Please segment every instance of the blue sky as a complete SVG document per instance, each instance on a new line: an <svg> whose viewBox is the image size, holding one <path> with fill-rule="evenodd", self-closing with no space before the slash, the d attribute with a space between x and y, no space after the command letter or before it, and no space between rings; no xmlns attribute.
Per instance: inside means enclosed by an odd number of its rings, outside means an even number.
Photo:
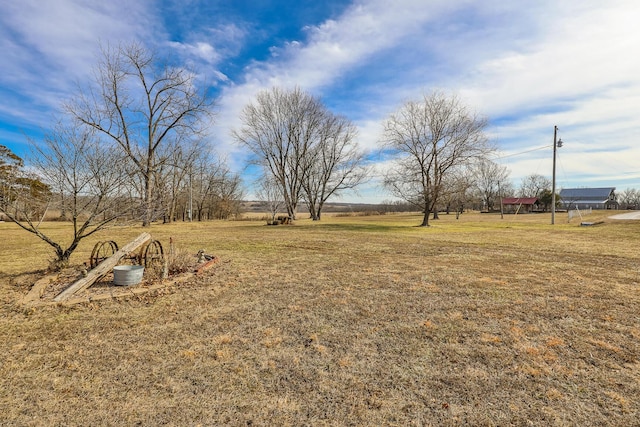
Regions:
<svg viewBox="0 0 640 427"><path fill-rule="evenodd" d="M350 118L359 128L358 143L366 150L377 150L383 121L405 101L419 98L423 93L439 89L458 95L464 103L489 119L488 134L499 150L494 160L508 167L516 187L524 176L535 173L551 177L553 128L557 124L564 145L558 152L557 181L559 187L607 186L640 188L640 55L640 2L629 0L502 1L424 0L291 1L121 0L4 0L0 17L0 142L21 156L27 148L26 135L36 137L51 127L63 101L72 95L77 82L89 81L98 56L99 44L138 40L193 67L218 98L218 110L210 141L234 171L242 172L247 155L231 141L230 130L239 126L239 111L261 90L275 86L298 86L322 98L329 108ZM347 201L366 202L390 199L374 179L359 195L345 195ZM378 173L385 169L384 161L376 164Z"/></svg>

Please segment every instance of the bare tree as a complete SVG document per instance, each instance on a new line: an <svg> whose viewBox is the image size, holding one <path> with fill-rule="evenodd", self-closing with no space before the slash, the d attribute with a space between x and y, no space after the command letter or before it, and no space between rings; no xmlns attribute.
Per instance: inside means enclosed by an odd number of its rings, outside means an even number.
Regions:
<svg viewBox="0 0 640 427"><path fill-rule="evenodd" d="M188 176L188 168L177 167L175 161L178 165L182 161L182 157L184 153L180 150L175 150L171 162L161 166L157 171L155 180L157 188L155 192L158 199L163 209L163 223L170 223L174 221L176 217L177 206L179 199L182 194L185 184L186 177Z"/></svg>
<svg viewBox="0 0 640 427"><path fill-rule="evenodd" d="M200 158L209 154L209 152L201 140L189 140L177 147L171 147L170 151L162 155L167 157L167 161L162 164L156 172L157 176L155 182L157 187L156 194L156 199L158 199L159 208L163 210L164 223L175 221L179 199L191 191L192 177L197 164Z"/></svg>
<svg viewBox="0 0 640 427"><path fill-rule="evenodd" d="M204 94L197 91L194 74L182 68L175 68L167 65L160 67L153 53L137 43L104 48L102 61L97 65L96 82L86 90L81 90L77 97L66 105L66 110L83 123L114 141L133 162L144 186L142 196L145 209L143 225L148 227L158 214L154 206L157 174L158 169L170 159L169 154L186 140L201 137L210 111L211 103Z"/></svg>
<svg viewBox="0 0 640 427"><path fill-rule="evenodd" d="M5 146L0 146L0 211L10 220L20 225L20 222L31 222L38 221L38 225L42 221L51 203L52 193L51 187L42 181L42 178L32 171L25 169L25 161Z"/></svg>
<svg viewBox="0 0 640 427"><path fill-rule="evenodd" d="M7 209L15 196L17 181L24 163L23 159L14 153L7 147L3 145L0 145L0 209L3 210Z"/></svg>
<svg viewBox="0 0 640 427"><path fill-rule="evenodd" d="M203 149L198 152L188 171L180 200L186 205L183 212L187 213L187 218L202 221L208 219L226 219L240 211L240 201L243 196L243 191L240 177L229 170L225 160L218 157L215 153Z"/></svg>
<svg viewBox="0 0 640 427"><path fill-rule="evenodd" d="M490 150L484 131L488 121L471 112L455 97L450 97L438 92L423 96L420 102L411 101L406 103L395 113L388 118L384 127L384 140L388 148L394 151L397 156L396 165L385 177L385 183L394 195L416 206L425 212L421 226L428 226L431 211L437 217L437 207L444 190L444 184L448 175L455 174L468 167L475 161L486 156Z"/></svg>
<svg viewBox="0 0 640 427"><path fill-rule="evenodd" d="M243 127L238 131L234 131L235 140L245 146L256 156L255 162L269 172L280 185L288 215L295 219L298 205L301 195L306 163L305 159L316 137L324 110L318 100L297 88L290 91L274 88L269 91L261 91L256 98L256 103L247 105L242 112Z"/></svg>
<svg viewBox="0 0 640 427"><path fill-rule="evenodd" d="M472 189L473 177L470 170L461 170L460 172L448 174L448 175L443 182L442 187L440 204L444 207L446 214L449 214L452 209L456 212L456 219L458 219L460 214L463 212L465 205L471 198L470 190Z"/></svg>
<svg viewBox="0 0 640 427"><path fill-rule="evenodd" d="M241 213L241 207L240 202L244 195L244 190L240 176L236 173L232 173L226 166L221 169L214 181L213 191L210 204L213 218L226 220Z"/></svg>
<svg viewBox="0 0 640 427"><path fill-rule="evenodd" d="M620 192L619 192L617 196L620 206L626 209L636 209L640 208L640 192L635 188L628 188Z"/></svg>
<svg viewBox="0 0 640 427"><path fill-rule="evenodd" d="M218 189L222 182L222 177L227 171L226 165L210 153L206 153L206 155L201 155L197 160L190 178L191 183L190 187L191 196L195 205L196 217L201 222L204 218L205 209L211 211L214 197Z"/></svg>
<svg viewBox="0 0 640 427"><path fill-rule="evenodd" d="M42 144L32 141L33 155L29 163L41 185L46 185L47 190L34 191L33 186L26 191L15 192L8 207L0 208L9 219L25 230L34 234L54 248L56 258L52 264L53 268L60 268L68 264L69 258L81 240L106 227L117 219L129 214L129 207L132 201L127 195L129 180L123 166L123 155L111 146L97 139L93 131L59 125L54 132L46 136ZM40 224L47 210L55 207L57 193L62 195L62 200L57 200L61 205L65 205L69 212L72 224L72 234L66 246L54 240L40 229Z"/></svg>
<svg viewBox="0 0 640 427"><path fill-rule="evenodd" d="M500 203L499 198L508 190L510 190L509 171L507 168L487 159L483 159L476 163L474 170L474 186L481 199L482 203L490 213L494 208L496 201Z"/></svg>
<svg viewBox="0 0 640 427"><path fill-rule="evenodd" d="M552 185L551 180L539 174L532 174L523 178L518 192L519 197L541 197L544 191L547 190L551 192Z"/></svg>
<svg viewBox="0 0 640 427"><path fill-rule="evenodd" d="M266 176L261 179L258 187L257 194L258 199L264 204L268 212L271 216L271 221L275 220L275 216L279 213L284 206L281 187L272 176Z"/></svg>
<svg viewBox="0 0 640 427"><path fill-rule="evenodd" d="M321 220L321 212L325 202L332 196L339 195L343 190L355 188L367 178L368 170L364 165L364 155L355 144L356 128L347 118L326 112L317 142L309 153L303 181L304 198L307 204L312 220Z"/></svg>

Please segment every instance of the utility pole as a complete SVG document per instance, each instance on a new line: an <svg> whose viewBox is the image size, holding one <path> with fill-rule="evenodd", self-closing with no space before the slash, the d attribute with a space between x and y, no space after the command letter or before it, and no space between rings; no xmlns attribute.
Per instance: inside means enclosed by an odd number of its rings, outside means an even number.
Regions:
<svg viewBox="0 0 640 427"><path fill-rule="evenodd" d="M554 125L553 153L553 161L552 184L552 191L551 214L551 225L555 224L556 199L556 156L557 148L562 147L562 140L557 140L557 135L558 127Z"/></svg>
<svg viewBox="0 0 640 427"><path fill-rule="evenodd" d="M500 181L498 181L498 191L500 199L500 207L501 219L504 219L504 213L503 198Z"/></svg>
<svg viewBox="0 0 640 427"><path fill-rule="evenodd" d="M188 207L189 214L188 216L189 222L192 222L193 212L192 214L193 205L193 201L192 180L192 166L189 166L189 209Z"/></svg>

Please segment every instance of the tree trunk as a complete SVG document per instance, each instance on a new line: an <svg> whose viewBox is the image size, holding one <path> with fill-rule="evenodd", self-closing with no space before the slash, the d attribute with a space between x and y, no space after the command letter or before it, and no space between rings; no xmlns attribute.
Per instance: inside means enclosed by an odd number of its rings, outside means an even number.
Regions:
<svg viewBox="0 0 640 427"><path fill-rule="evenodd" d="M324 203L321 200L318 204L316 211L317 222L321 220L321 213L323 206Z"/></svg>
<svg viewBox="0 0 640 427"><path fill-rule="evenodd" d="M310 214L310 218L314 221L320 220L319 219L319 215L317 210L316 209L316 205L314 202L310 201L307 202L309 212Z"/></svg>
<svg viewBox="0 0 640 427"><path fill-rule="evenodd" d="M429 216L430 214L429 203L425 203L424 208L424 213L423 220L420 226L423 227L428 227L429 225Z"/></svg>
<svg viewBox="0 0 640 427"><path fill-rule="evenodd" d="M296 220L296 217L297 205L293 204L294 203L289 203L287 206L287 213L289 217L293 220Z"/></svg>
<svg viewBox="0 0 640 427"><path fill-rule="evenodd" d="M167 223L171 223L174 221L175 217L176 207L176 203L173 199L170 203L168 211L166 215L167 217L166 221Z"/></svg>
<svg viewBox="0 0 640 427"><path fill-rule="evenodd" d="M144 199L145 206L145 210L143 222L142 227L148 227L151 225L152 213L152 196L151 179L145 176L145 201Z"/></svg>

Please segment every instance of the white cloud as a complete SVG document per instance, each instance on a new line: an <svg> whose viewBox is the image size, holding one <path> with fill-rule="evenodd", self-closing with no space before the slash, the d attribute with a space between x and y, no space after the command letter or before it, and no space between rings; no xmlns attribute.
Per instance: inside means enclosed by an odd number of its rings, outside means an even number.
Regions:
<svg viewBox="0 0 640 427"><path fill-rule="evenodd" d="M188 56L193 56L206 63L215 65L220 61L221 56L211 44L204 42L198 42L193 44L176 42L172 42L168 44L175 49L184 52Z"/></svg>
<svg viewBox="0 0 640 427"><path fill-rule="evenodd" d="M146 13L146 1L129 2L125 0L101 1L60 0L43 2L38 0L11 0L3 3L3 12L0 16L0 50L4 53L0 75L0 87L4 88L4 96L16 105L27 98L33 107L51 110L58 108L62 97L68 96L76 81L88 77L95 62L99 41L110 42L143 38L148 35L154 17ZM26 120L32 123L50 122L51 117L32 113ZM5 109L2 113L14 117L18 123L26 119L18 110L14 113Z"/></svg>
<svg viewBox="0 0 640 427"><path fill-rule="evenodd" d="M222 60L235 55L241 47L247 36L247 32L240 27L234 24L221 24L215 27L197 28L184 35L184 41L170 41L167 43L182 60L197 68L208 67L215 70L214 74L219 77L223 74L217 70Z"/></svg>
<svg viewBox="0 0 640 427"><path fill-rule="evenodd" d="M221 98L221 113L216 120L220 125L221 137L217 142L224 149L241 155L237 148L230 142L230 130L240 126L240 110L251 101L258 91L276 86L292 87L299 86L311 92L321 94L323 89L340 80L349 68L357 66L379 51L392 48L407 34L423 25L428 19L436 15L435 11L439 8L447 8L448 1L431 2L430 6L426 8L423 1L405 1L392 4L384 0L358 1L338 18L326 21L319 25L306 27L307 41L292 40L282 46L274 46L271 50L272 56L269 62L255 62L246 69L244 81L225 89ZM366 127L360 130L360 140L365 148L370 149L377 145L378 135L369 130L377 126L368 121Z"/></svg>
<svg viewBox="0 0 640 427"><path fill-rule="evenodd" d="M291 41L280 47L272 47L272 54L275 61L268 63L258 63L248 70L247 80L286 86L297 85L311 90L318 89L339 79L344 71L365 61L371 55L394 46L407 34L417 29L431 17L435 15L435 11L448 3L444 1L433 1L426 7L422 1L405 1L392 3L382 0L356 2L338 18L325 21L319 25L306 27L307 40L303 42L299 41Z"/></svg>

